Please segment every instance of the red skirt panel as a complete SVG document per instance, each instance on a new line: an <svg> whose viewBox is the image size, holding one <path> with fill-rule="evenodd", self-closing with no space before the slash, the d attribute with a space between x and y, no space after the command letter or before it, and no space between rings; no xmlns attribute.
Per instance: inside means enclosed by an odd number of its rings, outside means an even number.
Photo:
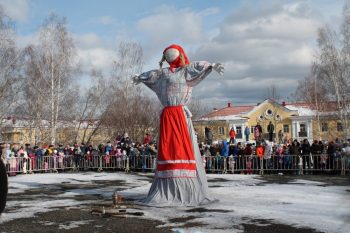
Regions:
<svg viewBox="0 0 350 233"><path fill-rule="evenodd" d="M159 178L179 177L196 178L196 165L194 152L188 127L183 108L183 106L169 106L164 108L160 118L160 133L158 149L157 169L156 176Z"/></svg>

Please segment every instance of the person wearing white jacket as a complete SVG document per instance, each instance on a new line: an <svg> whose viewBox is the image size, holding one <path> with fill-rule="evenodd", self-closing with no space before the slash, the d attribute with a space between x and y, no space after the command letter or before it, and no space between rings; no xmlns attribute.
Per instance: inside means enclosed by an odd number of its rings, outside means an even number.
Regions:
<svg viewBox="0 0 350 233"><path fill-rule="evenodd" d="M271 158L272 152L272 146L273 146L271 142L267 141L265 141L264 144L264 158L263 156L264 160L265 168L267 171L272 168Z"/></svg>

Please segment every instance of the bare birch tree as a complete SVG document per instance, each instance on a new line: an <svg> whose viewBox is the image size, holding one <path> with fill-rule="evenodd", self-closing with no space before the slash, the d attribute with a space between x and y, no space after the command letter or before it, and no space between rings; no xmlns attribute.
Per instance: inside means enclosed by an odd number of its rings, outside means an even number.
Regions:
<svg viewBox="0 0 350 233"><path fill-rule="evenodd" d="M340 122L341 120L344 138L349 138L349 125L350 103L350 10L346 5L343 10L343 20L339 30L326 25L318 29L318 50L316 51L314 60L310 70L310 74L299 82L297 89L294 94L295 98L303 100L310 104L316 111L316 118L319 132L321 132L320 119L320 113L327 110L328 112L331 102L336 104L337 117Z"/></svg>
<svg viewBox="0 0 350 233"><path fill-rule="evenodd" d="M267 89L267 93L266 98L269 98L277 102L279 101L281 97L277 88L275 84L273 84Z"/></svg>
<svg viewBox="0 0 350 233"><path fill-rule="evenodd" d="M187 105L192 114L192 119L197 120L195 119L199 119L202 116L210 111L209 107L202 101L199 99L194 98L192 97Z"/></svg>
<svg viewBox="0 0 350 233"><path fill-rule="evenodd" d="M26 50L26 54L25 73L27 80L23 93L24 97L24 110L29 119L28 124L29 131L30 137L33 141L29 142L35 145L44 141L48 140L48 138L43 138L44 134L41 130L45 130L45 126L42 124L43 122L45 112L45 106L47 102L46 97L46 93L47 93L43 87L45 86L44 80L42 79L38 65L38 61L36 61L37 55L33 49L30 45Z"/></svg>
<svg viewBox="0 0 350 233"><path fill-rule="evenodd" d="M159 106L158 102L143 93L141 85L136 86L131 83L131 76L139 73L142 71L143 63L143 51L140 45L130 42L123 42L119 44L118 55L118 60L114 62L113 73L111 83L113 90L114 99L108 109L108 114L106 114L108 125L114 128L116 134L126 132L135 140L141 140L145 132L150 129L156 130L158 123Z"/></svg>
<svg viewBox="0 0 350 233"><path fill-rule="evenodd" d="M50 140L51 144L56 144L56 133L59 119L64 117L64 110L69 113L69 106L73 106L72 102L74 95L78 96L78 92L74 91L73 81L72 77L76 74L77 68L75 57L75 50L72 38L67 29L67 25L66 20L55 15L51 14L44 22L40 30L39 44L36 46L31 46L29 63L27 74L29 82L33 80L33 83L28 83L28 88L33 90L27 93L26 99L32 101L32 106L36 104L36 108L32 109L33 114L35 110L35 119L47 119L50 123Z"/></svg>
<svg viewBox="0 0 350 233"><path fill-rule="evenodd" d="M77 143L79 138L81 142L89 143L93 138L99 131L100 127L104 125L105 117L107 110L110 105L112 98L109 98L109 87L107 82L101 71L98 71L93 69L90 74L91 80L91 86L84 92L85 94L81 96L81 98L78 109L80 114L79 113L78 123L76 131L75 143ZM82 130L82 135L80 139L79 135Z"/></svg>
<svg viewBox="0 0 350 233"><path fill-rule="evenodd" d="M22 51L17 48L15 41L15 35L14 26L10 18L6 16L3 10L0 5L0 127L1 125L2 119L10 114L18 100L18 93L21 91L23 82L22 84L21 80L22 76L21 63L23 56Z"/></svg>
<svg viewBox="0 0 350 233"><path fill-rule="evenodd" d="M315 66L314 72L321 85L324 85L330 100L335 101L337 105L338 116L342 123L343 128L344 138L349 138L349 121L350 99L350 10L346 5L343 11L343 21L340 30L334 30L327 26L320 28L318 34L318 45L319 49L316 55Z"/></svg>
<svg viewBox="0 0 350 233"><path fill-rule="evenodd" d="M322 84L322 80L319 80L317 74L317 67L314 63L311 68L310 74L302 80L299 81L297 88L293 95L295 99L304 101L310 105L316 114L315 119L317 126L317 132L321 132L321 127L320 114L326 110L331 100L326 86ZM322 134L319 134L319 140L322 140Z"/></svg>

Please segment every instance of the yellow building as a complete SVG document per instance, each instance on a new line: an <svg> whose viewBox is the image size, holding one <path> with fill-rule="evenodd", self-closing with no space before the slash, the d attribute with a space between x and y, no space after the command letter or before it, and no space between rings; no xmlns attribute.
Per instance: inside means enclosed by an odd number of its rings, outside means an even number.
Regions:
<svg viewBox="0 0 350 233"><path fill-rule="evenodd" d="M41 121L40 127L35 127L32 122L27 119L19 119L15 117L9 117L2 120L0 134L0 143L20 144L24 144L28 143L32 145L39 145L50 144L50 131L49 122L44 120ZM56 144L72 144L76 142L86 142L91 136L90 143L94 145L107 142L107 141L112 139L112 130L106 127L96 127L97 121L93 122L89 121L80 122L76 121L59 121L56 132Z"/></svg>
<svg viewBox="0 0 350 233"><path fill-rule="evenodd" d="M202 143L205 139L205 127L209 127L214 135L213 141L219 141L224 139L229 140L229 132L231 128L235 129L237 141L245 141L244 129L248 126L250 134L248 140L254 140L254 128L258 123L262 128L263 138L267 140L268 136L267 127L270 121L274 126L274 132L273 137L275 141L279 141L279 134L282 135L282 139L296 139L300 141L304 139L311 141L315 139L320 140L325 140L329 141L344 137L341 123L336 116L336 113L331 111L319 113L317 118L317 111L313 110L307 103L292 103L288 104L284 102L280 104L275 101L267 98L266 100L256 105L234 106L229 103L226 107L211 112L197 120L193 121L194 126L197 132L198 140Z"/></svg>

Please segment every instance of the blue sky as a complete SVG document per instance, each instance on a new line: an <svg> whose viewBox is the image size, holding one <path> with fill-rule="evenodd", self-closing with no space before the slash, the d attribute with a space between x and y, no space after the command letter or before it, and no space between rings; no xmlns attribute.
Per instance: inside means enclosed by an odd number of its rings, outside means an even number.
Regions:
<svg viewBox="0 0 350 233"><path fill-rule="evenodd" d="M107 76L110 71L113 59L117 61L116 50L120 41L132 41L142 44L145 56L145 71L156 68L164 48L173 43L181 43L191 60L204 60L224 63L226 74L221 78L214 74L209 77L194 89L194 97L217 107L223 106L228 102L241 105L262 102L272 84L276 86L282 100L286 100L295 89L298 81L307 75L316 47L317 29L325 24L338 25L341 20L342 9L347 0L255 0L240 1L224 0L209 1L199 0L180 0L176 1L160 0L130 0L126 1L96 0L0 0L6 14L15 21L18 35L18 45L23 46L36 41L36 34L45 17L51 12L67 18L70 31L76 43L77 52L85 73L80 77L84 80L91 67L102 70Z"/></svg>

